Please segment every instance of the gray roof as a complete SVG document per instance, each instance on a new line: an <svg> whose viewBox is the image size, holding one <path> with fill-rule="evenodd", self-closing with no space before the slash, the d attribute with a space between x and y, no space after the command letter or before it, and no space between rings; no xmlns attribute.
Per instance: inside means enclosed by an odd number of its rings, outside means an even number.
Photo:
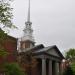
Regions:
<svg viewBox="0 0 75 75"><path fill-rule="evenodd" d="M36 54L43 53L47 52L47 51L52 49L55 48L59 55L60 55L63 59L64 57L60 51L57 47L58 46L55 45L51 46L45 47L36 51L36 50L32 53Z"/></svg>
<svg viewBox="0 0 75 75"><path fill-rule="evenodd" d="M54 44L53 46L49 46L38 50L33 52L34 53L44 52L48 50L49 50L55 46Z"/></svg>
<svg viewBox="0 0 75 75"><path fill-rule="evenodd" d="M25 52L20 52L20 54L25 53L33 53L34 55L42 53L46 53L47 51L55 48L59 55L63 58L64 58L62 54L59 49L58 49L56 45L45 47L44 48L43 44L42 44L35 46L31 48L29 48L26 50L23 51Z"/></svg>
<svg viewBox="0 0 75 75"><path fill-rule="evenodd" d="M23 49L22 48L22 52L18 52L20 53L31 52L39 51L40 49L44 48L44 45L42 44L38 44L40 45L37 45L31 48Z"/></svg>

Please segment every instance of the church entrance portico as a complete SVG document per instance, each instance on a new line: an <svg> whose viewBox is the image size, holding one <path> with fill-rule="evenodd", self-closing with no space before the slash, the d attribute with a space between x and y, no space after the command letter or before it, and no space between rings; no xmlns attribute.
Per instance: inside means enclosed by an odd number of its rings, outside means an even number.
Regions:
<svg viewBox="0 0 75 75"><path fill-rule="evenodd" d="M31 69L30 70L31 71L31 74L27 73L28 75L61 75L62 74L62 69L61 69L61 62L64 57L62 56L62 54L60 54L60 52L58 51L58 48L56 46L52 46L52 47L50 46L50 47L46 47L45 49L41 44L40 46L37 46L29 50L27 50L27 52L23 53L22 55L29 52L29 56L31 52L33 59L37 60L35 61L34 66L32 65ZM33 64L34 61L32 60L32 62L31 62ZM22 57L23 59L26 59ZM37 49L37 48L39 48ZM38 50L38 49L40 49ZM26 68L25 68L26 69ZM29 71L28 72L29 72Z"/></svg>
<svg viewBox="0 0 75 75"><path fill-rule="evenodd" d="M47 59L42 59L42 63L41 67L43 68L41 68L42 70L41 74L42 73L41 75L60 75L61 70L59 73L59 62L54 61Z"/></svg>
<svg viewBox="0 0 75 75"><path fill-rule="evenodd" d="M61 69L61 61L62 61L61 56L58 53L56 49L53 51L53 53L52 52L51 53L49 52L48 54L47 52L43 52L41 53L41 51L44 51L44 50L41 50L40 53L39 52L36 52L36 55L34 55L34 56L36 59L40 59L40 61L37 62L40 62L41 65L40 65L40 67L38 68L38 72L40 72L39 75L61 75L61 73L62 71L61 70L63 70ZM42 68L40 69L40 67ZM39 70L41 70L39 71ZM51 51L51 50L50 50ZM50 54L49 53L50 53ZM51 53L52 53L52 54ZM53 54L54 53L54 54Z"/></svg>
<svg viewBox="0 0 75 75"><path fill-rule="evenodd" d="M60 62L56 62L57 61L51 60L51 59L44 59L44 58L40 59L40 61L38 61L40 64L38 64L38 71L39 73L38 73L39 75L60 75L61 73L60 73L61 71L59 70L60 68L59 68L59 64ZM40 65L41 64L41 65Z"/></svg>
<svg viewBox="0 0 75 75"><path fill-rule="evenodd" d="M42 59L42 74L40 75L59 75L59 67L57 62L55 61L50 60L46 59ZM47 60L48 60L48 61L47 62Z"/></svg>

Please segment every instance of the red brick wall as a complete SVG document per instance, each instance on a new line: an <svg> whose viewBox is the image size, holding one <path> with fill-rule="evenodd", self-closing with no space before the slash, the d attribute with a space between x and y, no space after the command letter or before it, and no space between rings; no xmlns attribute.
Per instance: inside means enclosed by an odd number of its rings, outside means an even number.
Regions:
<svg viewBox="0 0 75 75"><path fill-rule="evenodd" d="M4 43L3 46L8 53L8 54L5 60L8 62L13 62L17 59L16 58L14 54L17 50L17 39L14 38L10 36L6 36L8 37L5 41L4 39ZM3 57L0 57L0 61L1 63L3 59L1 58Z"/></svg>

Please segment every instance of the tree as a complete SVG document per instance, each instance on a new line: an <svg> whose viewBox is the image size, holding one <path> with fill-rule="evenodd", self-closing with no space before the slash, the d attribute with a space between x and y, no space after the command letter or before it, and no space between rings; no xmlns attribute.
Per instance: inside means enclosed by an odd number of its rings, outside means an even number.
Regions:
<svg viewBox="0 0 75 75"><path fill-rule="evenodd" d="M0 27L0 45L1 47L4 41L7 37L7 35Z"/></svg>
<svg viewBox="0 0 75 75"><path fill-rule="evenodd" d="M3 58L0 64L0 74L11 75L27 75L25 74L24 73L20 66L16 63L8 63L6 60L6 55L8 55L8 53L4 47L3 48L4 45L2 44L6 41L3 41L9 38L8 37L6 33L1 29L0 30L0 58L2 57ZM1 60L2 59L0 59L0 60Z"/></svg>
<svg viewBox="0 0 75 75"><path fill-rule="evenodd" d="M12 8L10 8L10 1L12 0L0 0L0 26L1 24L5 27L12 27L13 25L12 20L11 22L12 19L12 15L13 17L11 10L12 12Z"/></svg>
<svg viewBox="0 0 75 75"><path fill-rule="evenodd" d="M70 68L67 68L67 70L68 71L70 72L70 70L68 70L68 69L72 69L71 70L73 73L73 75L75 75L75 49L73 48L69 49L66 53L66 56L65 56L67 60L68 61L69 61ZM71 73L67 74L69 75Z"/></svg>
<svg viewBox="0 0 75 75"><path fill-rule="evenodd" d="M1 56L6 55L6 52L3 50L5 50L3 46L3 43L6 38L7 38L7 34L1 29L1 25L4 27L10 27L8 28L14 27L15 29L15 27L12 22L12 15L13 17L11 10L12 12L12 8L10 8L10 1L12 0L0 0L0 56L3 55Z"/></svg>
<svg viewBox="0 0 75 75"><path fill-rule="evenodd" d="M5 63L6 57L8 54L8 53L4 47L3 45L4 41L5 39L6 41L7 35L0 27L0 62L1 60L0 65L0 71L3 71L4 68L3 67Z"/></svg>
<svg viewBox="0 0 75 75"><path fill-rule="evenodd" d="M5 59L8 53L4 47L3 46L4 40L6 40L7 36L6 32L5 34L4 32L1 28L0 30L0 57L4 58Z"/></svg>
<svg viewBox="0 0 75 75"><path fill-rule="evenodd" d="M0 23L7 27L11 27L12 25L12 20L11 22L12 17L12 13L11 12L12 8L10 8L10 4L8 0L0 0Z"/></svg>
<svg viewBox="0 0 75 75"><path fill-rule="evenodd" d="M66 71L65 69L64 75L74 75L73 72L72 68L69 66L67 66Z"/></svg>
<svg viewBox="0 0 75 75"><path fill-rule="evenodd" d="M75 75L75 63L74 61L71 65L71 67L73 71L73 75Z"/></svg>
<svg viewBox="0 0 75 75"><path fill-rule="evenodd" d="M1 28L0 31L0 56L5 57L7 54L6 50L4 49L3 44L4 40L7 38L7 34L5 33L4 32Z"/></svg>
<svg viewBox="0 0 75 75"><path fill-rule="evenodd" d="M5 64L5 75L25 75L27 74L23 74L25 73L23 71L17 63L9 63Z"/></svg>
<svg viewBox="0 0 75 75"><path fill-rule="evenodd" d="M75 60L75 49L73 48L71 48L71 50L70 48L68 52L66 52L66 59L70 59L68 60L73 61Z"/></svg>

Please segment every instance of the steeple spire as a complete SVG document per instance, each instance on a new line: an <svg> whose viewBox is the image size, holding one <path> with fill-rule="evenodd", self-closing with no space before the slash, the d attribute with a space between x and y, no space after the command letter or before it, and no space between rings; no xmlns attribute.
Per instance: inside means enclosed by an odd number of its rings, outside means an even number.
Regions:
<svg viewBox="0 0 75 75"><path fill-rule="evenodd" d="M32 23L30 20L30 0L27 1L29 1L28 4L28 12L27 21L25 23L27 28L29 24L30 27Z"/></svg>
<svg viewBox="0 0 75 75"><path fill-rule="evenodd" d="M30 0L29 1L28 5L29 3L28 12L28 17L27 21L30 22Z"/></svg>

